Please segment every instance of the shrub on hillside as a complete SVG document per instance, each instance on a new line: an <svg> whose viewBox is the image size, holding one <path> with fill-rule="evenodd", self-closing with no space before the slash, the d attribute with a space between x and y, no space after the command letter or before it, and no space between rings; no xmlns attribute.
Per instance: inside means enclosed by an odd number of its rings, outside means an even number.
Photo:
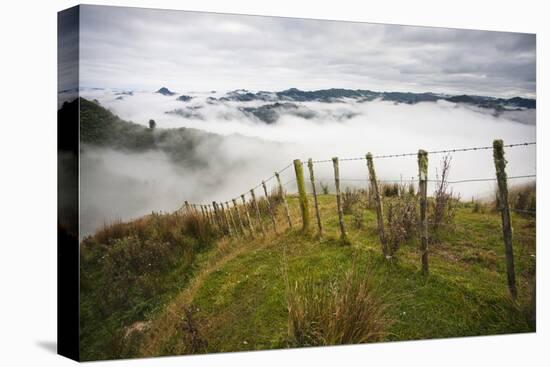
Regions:
<svg viewBox="0 0 550 367"><path fill-rule="evenodd" d="M394 254L402 244L414 237L417 232L418 224L417 201L415 197L411 196L402 196L404 197L388 200L385 209L386 213L387 234L386 234L391 253Z"/></svg>
<svg viewBox="0 0 550 367"><path fill-rule="evenodd" d="M436 174L436 189L433 196L433 200L429 200L428 213L428 221L430 225L433 237L437 237L440 227L451 225L453 224L460 198L458 196L454 196L452 190L449 190L448 184L448 180L451 164L451 156L449 155L443 157L440 168Z"/></svg>
<svg viewBox="0 0 550 367"><path fill-rule="evenodd" d="M359 190L355 189L350 189L348 186L342 194L342 209L344 214L352 214L353 212L353 207L360 202L362 194Z"/></svg>
<svg viewBox="0 0 550 367"><path fill-rule="evenodd" d="M511 207L519 213L530 214L536 214L536 183L534 182L524 184L511 186L509 189L509 202Z"/></svg>
<svg viewBox="0 0 550 367"><path fill-rule="evenodd" d="M400 190L400 185L397 183L380 183L379 186L383 196L388 197L394 197L399 196Z"/></svg>
<svg viewBox="0 0 550 367"><path fill-rule="evenodd" d="M131 355L138 340L128 339L124 336L124 330L133 323L144 320L160 303L165 295L178 289L189 275L196 253L204 249L212 243L217 234L202 215L197 213L175 214L153 214L128 223L117 222L110 226L106 225L94 235L84 239L81 245L80 260L81 264L80 285L81 337L85 346L82 350L82 359L124 358Z"/></svg>
<svg viewBox="0 0 550 367"><path fill-rule="evenodd" d="M324 195L328 195L329 193L329 188L328 184L327 184L322 181L319 184L321 188L321 193Z"/></svg>

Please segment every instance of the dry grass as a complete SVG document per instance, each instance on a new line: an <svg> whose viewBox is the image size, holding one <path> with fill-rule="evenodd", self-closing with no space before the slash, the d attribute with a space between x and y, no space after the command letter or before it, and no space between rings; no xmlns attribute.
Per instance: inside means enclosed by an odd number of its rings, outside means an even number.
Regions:
<svg viewBox="0 0 550 367"><path fill-rule="evenodd" d="M530 182L524 184L511 186L509 189L509 202L512 208L519 212L530 213L535 214L536 210L536 182Z"/></svg>
<svg viewBox="0 0 550 367"><path fill-rule="evenodd" d="M351 189L347 187L342 194L342 209L344 214L351 214L353 213L353 209L356 204L360 203L363 193L360 191L356 189Z"/></svg>
<svg viewBox="0 0 550 367"><path fill-rule="evenodd" d="M388 306L384 298L375 286L368 271L359 271L354 265L341 279L328 283L318 283L308 280L291 284L287 279L287 299L289 344L293 346L313 346L363 343L380 341L386 334L387 329L391 323L387 316L387 310Z"/></svg>
<svg viewBox="0 0 550 367"><path fill-rule="evenodd" d="M406 195L399 198L395 198L387 201L386 209L387 239L391 250L391 254L395 254L401 245L414 237L417 232L418 224L417 201L415 197Z"/></svg>
<svg viewBox="0 0 550 367"><path fill-rule="evenodd" d="M328 184L321 181L319 184L321 188L321 193L324 195L328 195L329 193L329 186Z"/></svg>
<svg viewBox="0 0 550 367"><path fill-rule="evenodd" d="M385 198L386 197L395 197L399 196L400 190L400 185L397 183L388 183L380 182L379 185L379 190Z"/></svg>

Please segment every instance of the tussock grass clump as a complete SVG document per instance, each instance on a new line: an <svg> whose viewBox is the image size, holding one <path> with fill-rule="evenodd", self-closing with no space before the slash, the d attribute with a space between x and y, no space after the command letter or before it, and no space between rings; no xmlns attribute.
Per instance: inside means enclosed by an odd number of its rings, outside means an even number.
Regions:
<svg viewBox="0 0 550 367"><path fill-rule="evenodd" d="M360 271L354 265L341 279L326 283L317 283L310 279L290 285L287 279L287 298L289 343L293 346L314 346L348 344L375 342L382 340L386 334L386 330L391 324L387 314L388 305L380 291L376 288L369 272Z"/></svg>

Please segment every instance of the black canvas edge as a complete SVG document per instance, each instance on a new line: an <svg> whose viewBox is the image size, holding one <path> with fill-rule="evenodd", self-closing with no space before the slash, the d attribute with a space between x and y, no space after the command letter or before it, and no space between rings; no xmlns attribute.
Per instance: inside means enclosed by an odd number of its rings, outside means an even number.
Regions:
<svg viewBox="0 0 550 367"><path fill-rule="evenodd" d="M57 354L80 362L79 287L79 97L79 45L80 7L76 6L71 8L58 12L57 22L58 26L58 99L57 114L58 164L57 168L58 182L58 220L57 261ZM63 103L70 103L72 107L61 113L59 110Z"/></svg>

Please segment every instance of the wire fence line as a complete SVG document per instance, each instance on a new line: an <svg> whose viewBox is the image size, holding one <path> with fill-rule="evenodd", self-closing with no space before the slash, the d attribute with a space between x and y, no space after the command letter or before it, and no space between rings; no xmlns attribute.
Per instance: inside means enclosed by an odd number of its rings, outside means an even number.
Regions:
<svg viewBox="0 0 550 367"><path fill-rule="evenodd" d="M535 207L515 208L509 204L508 180L526 178L536 178L535 174L507 176L506 169L505 148L525 147L535 145L535 142L529 142L503 145L502 140L494 140L492 146L485 146L427 151L423 150L413 153L406 153L348 158L335 158L328 160L308 160L307 165L312 192L308 193L302 160L297 159L256 186L236 198L219 202L213 201L211 205L185 203L186 213L202 215L203 219L214 226L222 236L244 236L250 235L253 239L257 235L265 236L270 225L266 225L266 218L270 218L274 233L279 233L277 227L281 225L276 219L276 211L272 209L274 204L281 203L285 210L289 229L293 226L285 191L289 184L296 182L298 206L300 210L302 231L308 232L311 228L309 195L313 196L319 239L323 236L321 213L318 205L313 163L333 162L336 206L341 240L349 244L344 215L344 202L348 191L341 193L341 181L370 181L369 193L372 197L375 210L377 227L382 253L386 259L392 259L394 252L393 243L388 240L385 229L389 220L383 210L383 202L389 195L380 193L388 187L378 184L385 182L418 182L418 191L412 194L418 199L414 205L419 214L417 235L420 250L422 274L429 275L429 251L428 242L429 236L428 202L428 182L441 183L440 187L446 187L443 183L456 184L472 182L497 182L496 201L500 212L502 235L505 250L507 281L510 294L513 298L517 298L512 237L511 212L515 212L536 215ZM428 179L428 154L448 154L471 151L484 151L493 149L492 159L495 167L495 177L468 178L448 181L444 173L440 179L436 173L436 179ZM372 159L381 158L406 157L407 156L418 156L418 179L378 180ZM339 161L367 160L368 178L340 177ZM294 165L296 177L282 184L280 174ZM278 198L269 194L266 183L277 177ZM254 190L263 186L263 197L258 200ZM319 181L324 193L328 186ZM237 204L239 197L243 203ZM245 195L249 195L249 200L245 199ZM233 208L228 203L233 202Z"/></svg>
<svg viewBox="0 0 550 367"><path fill-rule="evenodd" d="M476 147L468 147L445 149L427 151L428 155L441 154L447 154L472 151L481 151L494 149L493 146L478 146ZM238 200L243 196L247 196L252 190L256 190L272 180L294 165L294 161L287 165L255 186L234 198L222 202L230 202L234 200ZM374 155L373 159L397 158L402 157L417 156L419 152L409 152L405 153ZM496 181L498 178L471 178L452 181L446 181L450 184L456 184L472 182ZM505 144L502 148L507 148L524 147L536 145L536 142L523 142L521 143ZM381 179L377 182L385 183L416 182L418 179ZM360 157L350 157L338 158L338 161L359 161L366 160L366 156ZM368 178L344 178L338 180L351 182L355 181L360 182L360 181L367 182ZM530 175L514 176L506 177L509 179L532 178L536 177L535 173ZM321 160L312 160L312 164L327 163L333 162L333 159L325 159ZM286 187L291 183L296 181L296 179L292 179L280 185ZM436 183L440 182L440 180L427 179L426 182ZM211 204L195 204L195 205L208 207ZM307 164L307 161L299 160L303 164Z"/></svg>
<svg viewBox="0 0 550 367"><path fill-rule="evenodd" d="M427 153L432 155L435 154L441 154L462 152L473 151L477 151L488 150L493 149L493 146L480 146L478 147L456 148L451 149L437 150L428 151ZM411 152L407 153L390 154L380 155L374 155L373 159L393 158L402 157L413 156L417 156L418 152ZM536 145L536 142L526 142L522 143L508 144L503 146L504 148L523 147L532 145ZM339 158L339 161L349 161L366 160L366 157L353 157L349 158ZM327 159L323 160L314 160L313 163L328 163L332 162L332 159Z"/></svg>
<svg viewBox="0 0 550 367"><path fill-rule="evenodd" d="M445 182L449 184L455 184L471 182L497 181L497 178L475 178L473 179L467 179L455 180L451 181L447 180ZM418 178L403 179L378 179L377 182L388 183L398 183L405 182L403 183L413 182L417 182ZM347 178L343 177L345 178L340 178L341 181L350 181L365 182L371 180L368 178ZM535 178L536 174L528 174L530 175L508 176L507 179L509 179ZM427 182L436 183L440 183L442 180L432 179L428 179ZM321 180L330 180L330 178L323 177Z"/></svg>

